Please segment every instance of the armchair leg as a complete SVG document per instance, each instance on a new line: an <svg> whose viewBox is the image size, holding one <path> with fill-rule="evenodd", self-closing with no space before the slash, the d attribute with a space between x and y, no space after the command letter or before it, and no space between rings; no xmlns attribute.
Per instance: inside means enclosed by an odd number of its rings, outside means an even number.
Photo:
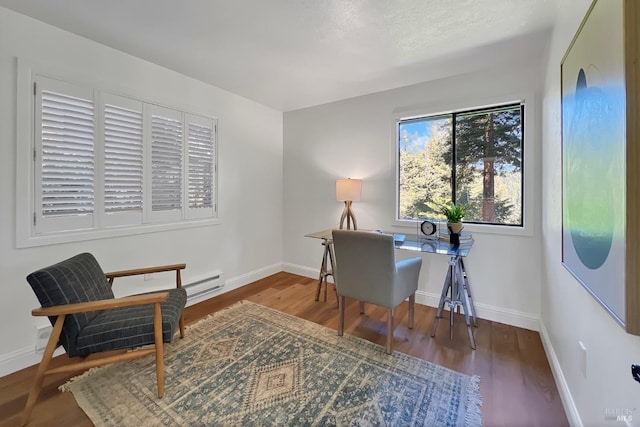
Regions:
<svg viewBox="0 0 640 427"><path fill-rule="evenodd" d="M386 351L387 354L392 354L393 328L394 330L394 310L391 308L387 308L387 328Z"/></svg>
<svg viewBox="0 0 640 427"><path fill-rule="evenodd" d="M181 339L184 338L185 333L184 318L184 314L182 314L179 321L179 325L180 337Z"/></svg>
<svg viewBox="0 0 640 427"><path fill-rule="evenodd" d="M415 293L414 293L409 297L409 301L408 324L409 329L413 329L414 325L415 304Z"/></svg>
<svg viewBox="0 0 640 427"><path fill-rule="evenodd" d="M29 394L21 417L20 424L22 426L26 425L41 390L45 374L54 352L58 345L59 336L60 336L65 317L65 315L60 315L57 318L43 355L42 359L38 367L35 379Z"/></svg>
<svg viewBox="0 0 640 427"><path fill-rule="evenodd" d="M338 336L343 336L344 330L344 320L345 314L344 316L345 306L345 296L339 296L338 301L339 309L339 319L338 332Z"/></svg>
<svg viewBox="0 0 640 427"><path fill-rule="evenodd" d="M164 393L164 368L163 349L162 326L161 306L160 303L154 303L154 333L156 357L156 370L158 394L158 398L162 398Z"/></svg>
<svg viewBox="0 0 640 427"><path fill-rule="evenodd" d="M184 338L185 329L184 322L184 313L182 313L179 322L180 338ZM176 286L179 290L182 287L182 283L180 269L176 269Z"/></svg>

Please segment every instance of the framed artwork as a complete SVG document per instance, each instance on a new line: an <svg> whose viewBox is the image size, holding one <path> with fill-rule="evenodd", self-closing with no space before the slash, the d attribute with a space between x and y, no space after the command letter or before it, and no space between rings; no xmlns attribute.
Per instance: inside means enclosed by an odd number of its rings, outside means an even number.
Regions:
<svg viewBox="0 0 640 427"><path fill-rule="evenodd" d="M640 334L640 295L639 272L634 265L640 263L640 251L635 243L640 239L640 229L631 219L640 219L638 214L640 191L637 169L640 165L640 157L635 147L639 117L636 107L637 103L638 79L630 80L637 71L637 62L630 59L637 55L638 45L637 21L638 11L633 0L594 0L561 63L562 155L562 262L567 269L628 332ZM634 27L628 26L630 19Z"/></svg>

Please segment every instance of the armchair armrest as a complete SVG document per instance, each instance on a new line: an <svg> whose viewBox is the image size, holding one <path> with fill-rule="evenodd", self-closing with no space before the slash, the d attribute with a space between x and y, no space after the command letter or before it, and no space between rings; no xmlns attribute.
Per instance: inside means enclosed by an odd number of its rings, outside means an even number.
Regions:
<svg viewBox="0 0 640 427"><path fill-rule="evenodd" d="M183 264L176 264L144 268L125 270L107 273L104 274L108 279L112 280L113 278L130 276L144 274L149 274L158 272L173 271L173 270L178 271L186 268L186 264L182 263Z"/></svg>
<svg viewBox="0 0 640 427"><path fill-rule="evenodd" d="M128 306L149 304L162 302L168 299L170 293L165 291L147 294L130 296L119 298L101 300L48 307L42 307L32 310L32 316L55 316L88 312Z"/></svg>
<svg viewBox="0 0 640 427"><path fill-rule="evenodd" d="M185 268L186 268L186 264L182 263L180 264L176 264L151 267L135 269L116 271L116 272L105 273L106 278L107 278L110 285L113 285L114 279L117 277L122 277L138 275L155 273L157 272L174 271L176 272L176 287L181 289L182 285L180 271Z"/></svg>

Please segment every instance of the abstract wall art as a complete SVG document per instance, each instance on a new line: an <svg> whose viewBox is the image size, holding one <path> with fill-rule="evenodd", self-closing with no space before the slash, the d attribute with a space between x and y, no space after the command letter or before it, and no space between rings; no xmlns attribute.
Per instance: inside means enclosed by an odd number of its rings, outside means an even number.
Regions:
<svg viewBox="0 0 640 427"><path fill-rule="evenodd" d="M640 333L640 325L629 324L630 317L637 321L638 304L629 299L638 300L637 284L637 273L629 270L630 256L638 256L628 246L630 240L639 238L635 224L629 228L628 213L639 197L640 188L629 197L629 183L639 175L628 167L640 167L638 162L633 163L633 153L628 150L631 141L628 126L630 105L636 102L630 90L637 91L637 84L630 85L626 62L633 53L628 41L627 13L638 13L630 0L594 0L561 63L562 151L562 262L568 270L614 318L630 332ZM637 50L637 38L631 45Z"/></svg>

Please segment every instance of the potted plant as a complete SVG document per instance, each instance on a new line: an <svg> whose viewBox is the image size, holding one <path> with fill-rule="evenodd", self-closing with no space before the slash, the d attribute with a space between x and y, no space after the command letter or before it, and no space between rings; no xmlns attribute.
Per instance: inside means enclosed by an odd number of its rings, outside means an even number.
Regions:
<svg viewBox="0 0 640 427"><path fill-rule="evenodd" d="M458 205L452 202L449 206L442 207L442 213L447 219L447 226L451 234L459 235L463 228L462 220L464 217L466 212L466 208L464 206Z"/></svg>

